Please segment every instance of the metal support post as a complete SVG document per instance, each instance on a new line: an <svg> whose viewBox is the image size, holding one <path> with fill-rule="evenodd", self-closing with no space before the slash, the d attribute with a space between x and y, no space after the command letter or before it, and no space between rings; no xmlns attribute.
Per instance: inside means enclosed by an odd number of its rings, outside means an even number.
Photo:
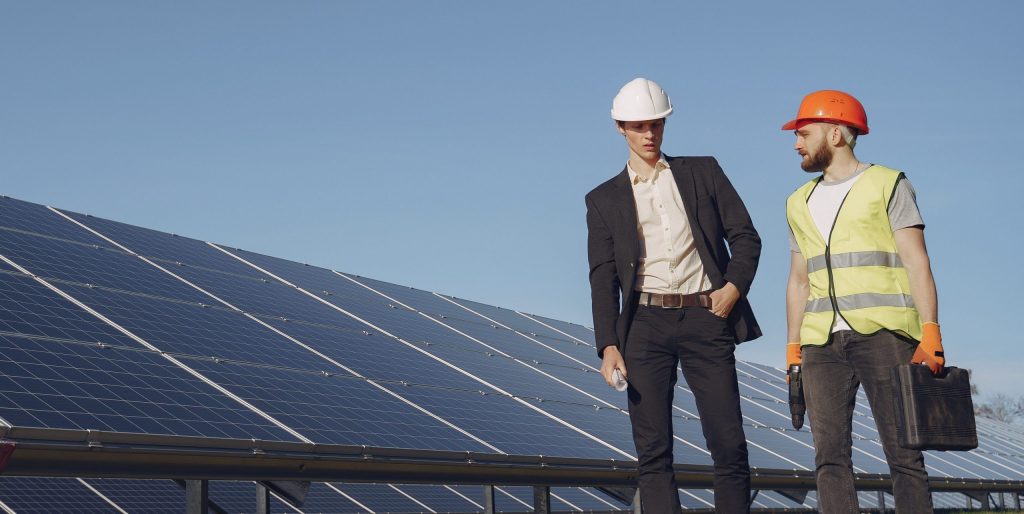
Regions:
<svg viewBox="0 0 1024 514"><path fill-rule="evenodd" d="M540 514L551 514L550 489L548 486L535 486L533 490L534 504L534 512Z"/></svg>
<svg viewBox="0 0 1024 514"><path fill-rule="evenodd" d="M186 514L209 514L209 485L207 480L186 480Z"/></svg>
<svg viewBox="0 0 1024 514"><path fill-rule="evenodd" d="M1020 493L1015 491L1012 494L1013 501L1015 510L1021 510Z"/></svg>
<svg viewBox="0 0 1024 514"><path fill-rule="evenodd" d="M270 491L263 483L257 482L256 485L256 514L270 514Z"/></svg>
<svg viewBox="0 0 1024 514"><path fill-rule="evenodd" d="M634 495L632 506L633 514L642 514L642 509L640 495L640 491L641 490L637 489Z"/></svg>
<svg viewBox="0 0 1024 514"><path fill-rule="evenodd" d="M495 489L493 485L485 485L484 488L484 514L495 514Z"/></svg>
<svg viewBox="0 0 1024 514"><path fill-rule="evenodd" d="M884 491L877 491L877 499L878 507L880 512L885 512L886 508L885 501L885 495Z"/></svg>

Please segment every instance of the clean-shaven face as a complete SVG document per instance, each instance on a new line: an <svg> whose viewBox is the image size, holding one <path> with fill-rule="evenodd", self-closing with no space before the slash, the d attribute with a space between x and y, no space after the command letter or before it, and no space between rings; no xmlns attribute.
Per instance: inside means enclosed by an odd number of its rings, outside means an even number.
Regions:
<svg viewBox="0 0 1024 514"><path fill-rule="evenodd" d="M618 129L624 135L631 152L647 162L661 158L661 147L666 120L662 119L639 121L630 121L622 122Z"/></svg>

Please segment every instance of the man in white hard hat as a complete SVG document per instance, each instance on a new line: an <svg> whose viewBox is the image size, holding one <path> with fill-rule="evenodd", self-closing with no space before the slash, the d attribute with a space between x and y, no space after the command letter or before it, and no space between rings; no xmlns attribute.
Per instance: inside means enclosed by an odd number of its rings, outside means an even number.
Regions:
<svg viewBox="0 0 1024 514"><path fill-rule="evenodd" d="M722 513L749 512L750 474L737 385L734 346L762 335L745 297L754 277L760 253L760 240L743 203L714 157L668 157L660 152L666 118L673 111L669 97L655 82L639 77L624 86L613 101L612 116L627 145L629 158L621 172L586 195L590 276L595 335L605 381L614 386L617 373L627 379L629 411L638 459L640 496L644 512L661 513L681 512L673 468L672 400L680 365L686 382L695 397L707 446L714 462L715 511Z"/></svg>

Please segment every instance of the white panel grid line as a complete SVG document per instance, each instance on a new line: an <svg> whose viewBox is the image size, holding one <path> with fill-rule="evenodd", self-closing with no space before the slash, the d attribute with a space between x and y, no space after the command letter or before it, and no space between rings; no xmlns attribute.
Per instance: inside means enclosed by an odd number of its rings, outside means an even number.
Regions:
<svg viewBox="0 0 1024 514"><path fill-rule="evenodd" d="M559 496L554 494L552 491L551 497L566 505L567 505L571 508L573 512L583 512L583 509Z"/></svg>
<svg viewBox="0 0 1024 514"><path fill-rule="evenodd" d="M122 514L130 514L122 508L113 501L90 484L81 478L75 479L79 482L92 492L112 506L115 509Z"/></svg>
<svg viewBox="0 0 1024 514"><path fill-rule="evenodd" d="M435 296L461 308L494 324L510 331L562 356L585 367L594 371L598 371L598 369L589 364L563 352L553 347L542 342L530 335L523 333L485 315L476 311L453 300L437 293L431 293Z"/></svg>
<svg viewBox="0 0 1024 514"><path fill-rule="evenodd" d="M44 279L30 272L4 255L0 255L0 259L34 280L125 335L152 351L159 353L162 357L223 394L242 405L303 442L310 443L314 442L297 432L267 413L258 408L172 356L161 350L147 341L103 315L64 291L54 286Z"/></svg>
<svg viewBox="0 0 1024 514"><path fill-rule="evenodd" d="M355 504L369 514L377 514L373 510L369 508L362 503L357 500L353 497L341 490L333 484L328 482L325 485L347 499Z"/></svg>
<svg viewBox="0 0 1024 514"><path fill-rule="evenodd" d="M532 510L533 506L523 501L517 497L508 492L501 488L495 486L495 490L496 490L502 493L511 498L517 502Z"/></svg>
<svg viewBox="0 0 1024 514"><path fill-rule="evenodd" d="M341 363L258 318L162 266L124 246L118 242L51 207L50 209L75 224L136 257L165 273L221 303L230 309L241 314L251 320L335 366L356 377L362 379L367 383L374 387L447 426L499 453L505 453L480 438L468 432L377 382L366 377Z"/></svg>
<svg viewBox="0 0 1024 514"><path fill-rule="evenodd" d="M471 499L457 490L448 485L444 485L443 487L448 490L475 506L477 508L483 510L484 506L480 503Z"/></svg>
<svg viewBox="0 0 1024 514"><path fill-rule="evenodd" d="M431 508L422 502L412 496L393 484L386 484L391 488L396 491L403 496L407 498L423 508L434 514L438 512Z"/></svg>
<svg viewBox="0 0 1024 514"><path fill-rule="evenodd" d="M288 285L308 296L395 340L478 382L542 415L547 417L599 443L631 460L637 460L632 455L612 445L533 405L506 392L475 375L438 357L431 353L426 351L356 315L296 285L213 243L208 242L207 244L265 274L284 284Z"/></svg>
<svg viewBox="0 0 1024 514"><path fill-rule="evenodd" d="M697 496L685 489L680 489L685 495L689 496L710 507L714 507L715 506L711 503L698 496ZM704 490L710 493L711 491L713 495L713 491L709 490Z"/></svg>
<svg viewBox="0 0 1024 514"><path fill-rule="evenodd" d="M476 343L481 345L497 354L514 361L563 385L598 402L602 403L606 408L614 409L621 412L625 412L620 408L609 402L552 375L512 355L506 353L494 347L479 339L451 326L446 323L380 292L345 275L335 271L335 273L368 289L414 312ZM495 321L495 323L505 328L517 333L519 333ZM480 315L483 318L493 322L490 318Z"/></svg>
<svg viewBox="0 0 1024 514"><path fill-rule="evenodd" d="M807 470L807 468L767 448L748 438L747 441L748 444L764 451L792 464L800 469ZM692 413L681 407L673 404L673 408L683 413L689 417L699 420L700 419L699 415ZM756 424L767 426L745 415L742 415L744 419ZM681 385L677 385L676 387L692 395L693 394L691 390ZM703 450L706 454L710 455L710 452ZM741 395L741 400L744 399Z"/></svg>
<svg viewBox="0 0 1024 514"><path fill-rule="evenodd" d="M287 500L273 490L269 490L270 494L286 505L291 509L295 511L300 514L306 514L302 510L297 508L293 505Z"/></svg>
<svg viewBox="0 0 1024 514"><path fill-rule="evenodd" d="M5 514L18 514L13 509L8 506L2 501L0 501L0 509L1 511L2 509Z"/></svg>
<svg viewBox="0 0 1024 514"><path fill-rule="evenodd" d="M588 342L578 338L559 329L551 325L533 317L520 311L513 311L518 314L530 320L561 334L589 347L594 348L594 345ZM586 328L590 327L583 327Z"/></svg>
<svg viewBox="0 0 1024 514"><path fill-rule="evenodd" d="M576 488L583 493L604 504L608 506L613 509L620 510L619 507L611 503L605 499L598 495L587 489L582 487Z"/></svg>

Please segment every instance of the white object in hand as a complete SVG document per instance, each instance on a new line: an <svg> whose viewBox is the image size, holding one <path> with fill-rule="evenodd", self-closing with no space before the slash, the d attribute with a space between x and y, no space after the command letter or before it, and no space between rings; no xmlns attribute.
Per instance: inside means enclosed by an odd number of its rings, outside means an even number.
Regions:
<svg viewBox="0 0 1024 514"><path fill-rule="evenodd" d="M622 378L620 371L616 367L613 371L614 388L621 392L627 390L628 384L626 380Z"/></svg>

